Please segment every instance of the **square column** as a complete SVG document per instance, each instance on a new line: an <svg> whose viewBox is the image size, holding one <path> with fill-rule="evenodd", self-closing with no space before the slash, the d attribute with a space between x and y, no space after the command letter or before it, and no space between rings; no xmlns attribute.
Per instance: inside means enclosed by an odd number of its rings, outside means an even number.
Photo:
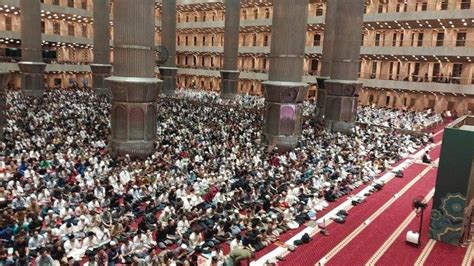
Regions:
<svg viewBox="0 0 474 266"><path fill-rule="evenodd" d="M240 1L225 0L225 18L224 41L224 67L221 71L221 98L226 99L233 99L236 97L238 89L238 84L240 72L237 71L239 43L240 23Z"/></svg>
<svg viewBox="0 0 474 266"><path fill-rule="evenodd" d="M36 62L30 62L22 61L17 64L20 70L21 82L22 88L24 95L37 98L42 98L44 91L44 71L46 67L46 63Z"/></svg>
<svg viewBox="0 0 474 266"><path fill-rule="evenodd" d="M317 96L317 105L315 117L322 120L325 116L326 98L327 93L324 85L324 81L329 79L332 72L332 64L334 48L335 22L337 6L337 2L340 0L332 0L330 1L326 1L326 6L325 23L323 44L322 53L321 76L316 78L317 82L318 91Z"/></svg>
<svg viewBox="0 0 474 266"><path fill-rule="evenodd" d="M92 72L93 84L93 88L96 93L96 94L105 96L109 98L111 98L112 97L110 88L108 88L105 79L111 75L112 69L112 65L110 64L91 64L90 67Z"/></svg>
<svg viewBox="0 0 474 266"><path fill-rule="evenodd" d="M106 78L106 84L111 87L112 97L111 124L111 149L114 156L128 155L132 158L143 159L154 153L155 145L157 118L157 101L161 80L155 78L155 46L154 39L155 31L154 0L114 0L114 72L112 77Z"/></svg>
<svg viewBox="0 0 474 266"><path fill-rule="evenodd" d="M110 63L110 25L109 21L110 13L110 5L109 0L94 0L93 5L93 14L94 22L93 26L94 30L94 41L93 39L94 47L93 51L94 57L94 63L90 65L92 71L93 83L93 88L98 95L103 95L111 98L111 92L104 80L111 75L112 67Z"/></svg>
<svg viewBox="0 0 474 266"><path fill-rule="evenodd" d="M221 98L226 99L233 99L236 97L238 88L238 84L240 73L239 71L235 70L222 70L221 72L220 70L221 80Z"/></svg>
<svg viewBox="0 0 474 266"><path fill-rule="evenodd" d="M0 140L4 140L4 129L7 123L6 116L6 93L7 95L6 87L10 76L10 72L0 72Z"/></svg>
<svg viewBox="0 0 474 266"><path fill-rule="evenodd" d="M160 74L160 78L164 81L162 90L162 94L169 96L174 96L176 91L177 78L176 57L176 42L177 20L177 5L176 0L168 0L162 2L162 44L168 53L168 58L166 62L159 68Z"/></svg>
<svg viewBox="0 0 474 266"><path fill-rule="evenodd" d="M328 77L318 77L316 78L317 82L317 89L318 89L317 93L316 110L315 117L320 119L324 119L325 117L326 97L327 93L325 87L325 81L331 79Z"/></svg>
<svg viewBox="0 0 474 266"><path fill-rule="evenodd" d="M324 85L326 92L326 100L324 104L324 111L328 129L346 133L350 133L355 121L356 117L358 90L362 87L362 83L358 82L358 72L360 59L361 37L360 29L362 28L365 0L336 0L327 2L326 28L328 32L327 39L325 34L323 57L323 76L329 76L330 80L325 81Z"/></svg>
<svg viewBox="0 0 474 266"><path fill-rule="evenodd" d="M277 148L279 152L286 152L296 147L302 131L303 103L306 97L308 90L308 84L302 82L305 53L306 34L308 13L309 0L275 0L274 3L270 60L269 81L263 83L264 87L265 105L263 141L267 144L269 149Z"/></svg>
<svg viewBox="0 0 474 266"><path fill-rule="evenodd" d="M160 67L159 70L161 79L163 80L163 88L161 92L163 94L167 96L174 96L176 91L177 78L177 74L178 68L174 67Z"/></svg>
<svg viewBox="0 0 474 266"><path fill-rule="evenodd" d="M19 68L21 72L21 87L25 95L40 98L43 96L44 88L44 71L46 67L46 64L42 62L42 49L41 44L42 40L41 35L41 11L40 0L20 0L21 16L21 35L22 61L18 63Z"/></svg>

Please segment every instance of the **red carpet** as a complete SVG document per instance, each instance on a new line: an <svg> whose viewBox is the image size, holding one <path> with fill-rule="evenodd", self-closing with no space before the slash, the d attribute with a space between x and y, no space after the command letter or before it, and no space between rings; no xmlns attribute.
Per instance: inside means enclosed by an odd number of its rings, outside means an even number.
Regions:
<svg viewBox="0 0 474 266"><path fill-rule="evenodd" d="M425 265L435 265L440 266L461 265L464 257L468 249L440 242L437 242L426 260Z"/></svg>
<svg viewBox="0 0 474 266"><path fill-rule="evenodd" d="M439 145L437 146L429 152L431 159L434 161L439 158L441 150L441 145Z"/></svg>
<svg viewBox="0 0 474 266"><path fill-rule="evenodd" d="M368 218L373 213L381 207L388 200L422 171L427 166L418 164L414 164L405 170L405 177L400 179L396 178L386 184L382 190L368 197L365 203L352 209L346 223L342 225L334 223L328 226L328 230L331 236L325 237L316 235L311 243L301 246L295 252L288 254L285 258L286 260L279 265L312 265L317 262L327 253Z"/></svg>
<svg viewBox="0 0 474 266"><path fill-rule="evenodd" d="M334 202L329 203L329 206L325 209L317 213L317 218L322 217L331 211L338 206L343 202L346 201L349 196L354 195L358 193L368 185L361 185L361 186L354 190L348 195L345 196L338 199ZM285 242L287 241L300 232L306 228L306 226L304 225L294 230L291 230L286 233L281 235L280 237L280 241ZM255 260L257 260L266 254L278 247L278 246L274 244L273 244L268 245L268 246L256 253Z"/></svg>
<svg viewBox="0 0 474 266"><path fill-rule="evenodd" d="M292 237L300 232L306 228L306 226L304 225L296 229L292 230L291 230L280 236L280 240L281 242L285 242L292 238ZM270 244L261 250L257 252L256 253L255 260L257 260L266 254L278 247L278 246L274 244Z"/></svg>
<svg viewBox="0 0 474 266"><path fill-rule="evenodd" d="M435 183L436 169L432 169L425 174L425 176L398 199L368 226L355 238L349 243L334 257L326 264L331 265L364 265L390 236L412 211L412 201L414 197L421 196L425 197L432 189Z"/></svg>
<svg viewBox="0 0 474 266"><path fill-rule="evenodd" d="M324 216L328 213L347 200L349 196L356 195L368 185L364 184L354 190L349 194L338 199L334 202L330 202L327 208L317 213L318 219ZM280 241L285 242L287 241L307 227L304 225L294 230L291 230L284 234L280 236ZM256 253L255 260L257 260L266 254L278 247L278 246L274 244L267 245L268 246ZM394 165L396 165L401 163L405 160L401 160ZM381 176L386 173L385 172L378 175ZM224 253L227 254L228 252Z"/></svg>
<svg viewBox="0 0 474 266"><path fill-rule="evenodd" d="M435 136L434 137L434 143L438 143L438 142L442 141L444 132L444 128L443 131L443 132ZM435 134L437 133L436 131Z"/></svg>
<svg viewBox="0 0 474 266"><path fill-rule="evenodd" d="M406 236L407 231L411 230L414 231L418 231L419 225L419 217L415 218L382 256L376 264L377 265L414 265L414 264L427 244L429 240L429 235L430 215L432 207L432 202L431 200L425 211L425 215L423 223L423 228L421 236L421 243L420 247L409 245L405 242ZM400 256L401 253L404 256Z"/></svg>

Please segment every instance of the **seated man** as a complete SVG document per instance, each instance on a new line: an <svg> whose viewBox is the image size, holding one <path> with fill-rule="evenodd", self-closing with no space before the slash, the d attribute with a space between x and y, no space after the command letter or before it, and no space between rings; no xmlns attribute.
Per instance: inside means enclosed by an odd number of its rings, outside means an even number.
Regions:
<svg viewBox="0 0 474 266"><path fill-rule="evenodd" d="M232 265L230 266L236 265L240 265L240 262L244 260L252 258L254 255L249 246L245 244L243 248L236 248L231 251L228 258L226 265Z"/></svg>
<svg viewBox="0 0 474 266"><path fill-rule="evenodd" d="M428 151L426 151L422 158L422 162L425 163L430 164L432 161L432 159L431 159L429 154Z"/></svg>
<svg viewBox="0 0 474 266"><path fill-rule="evenodd" d="M247 232L247 236L246 240L248 241L243 241L245 246L246 242L248 242L248 243L254 250L258 251L264 248L265 246L262 242L260 233L257 229L255 224L249 232Z"/></svg>

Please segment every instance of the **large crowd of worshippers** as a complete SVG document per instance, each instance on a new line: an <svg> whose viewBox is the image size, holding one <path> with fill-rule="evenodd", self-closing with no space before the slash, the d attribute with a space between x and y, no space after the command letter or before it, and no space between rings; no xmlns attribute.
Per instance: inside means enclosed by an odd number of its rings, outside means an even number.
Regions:
<svg viewBox="0 0 474 266"><path fill-rule="evenodd" d="M426 137L417 137L396 133L388 139L384 130L376 127L357 128L353 136L327 132L317 122L310 120L304 122L303 135L295 151L281 154L275 152L267 153L261 142L261 114L236 109L230 113L217 106L200 106L188 100L170 101L163 99L159 101L156 152L146 160L135 161L126 156L112 159L107 149L107 141L110 129L108 100L96 97L91 91L65 90L49 90L41 100L27 98L18 92L7 92L8 118L0 163L0 265L25 265L36 260L36 265L78 265L80 260L94 263L153 265L194 265L199 254L204 254L216 265L231 265L278 240L280 235L318 217L318 213L334 201L362 185L371 183L378 174L389 168L391 164L415 151L428 142ZM230 251L223 252L224 243L230 244Z"/></svg>
<svg viewBox="0 0 474 266"><path fill-rule="evenodd" d="M407 130L416 131L424 131L443 122L442 116L433 112L430 108L422 112L412 111L402 109L386 108L371 106L359 106L358 111L357 122L367 124ZM219 92L200 90L182 89L177 91L175 97L181 99L186 99L199 102L223 105L230 105L242 108L257 109L263 109L265 105L265 97L249 95L239 95L234 99L230 100L221 98ZM314 116L316 111L316 103L314 99L310 99L303 102L303 115L307 117Z"/></svg>
<svg viewBox="0 0 474 266"><path fill-rule="evenodd" d="M431 109L427 109L423 112L419 112L395 109L391 108L379 108L372 106L358 106L358 114L357 121L367 124L371 124L388 127L416 131L422 131L427 128L443 123L443 119L441 115L434 113Z"/></svg>
<svg viewBox="0 0 474 266"><path fill-rule="evenodd" d="M249 109L255 109L260 110L264 108L265 104L265 97L243 94L239 94L233 99L223 99L218 92L212 91L201 90L187 89L181 89L176 92L175 98L182 99L204 103L222 105L228 105L240 108ZM316 103L313 98L308 100L304 101L303 106L303 116L314 116L316 109Z"/></svg>

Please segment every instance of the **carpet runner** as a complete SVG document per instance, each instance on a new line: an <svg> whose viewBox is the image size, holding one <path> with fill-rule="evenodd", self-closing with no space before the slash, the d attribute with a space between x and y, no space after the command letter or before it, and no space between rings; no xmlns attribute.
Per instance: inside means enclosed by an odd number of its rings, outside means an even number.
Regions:
<svg viewBox="0 0 474 266"><path fill-rule="evenodd" d="M309 244L301 246L294 252L287 255L284 262L280 263L280 265L313 265L317 262L327 253L331 250L341 241L383 205L388 200L403 187L405 186L421 172L427 166L418 164L414 164L405 170L405 177L400 179L396 178L386 184L382 190L372 195L366 199L366 202L352 209L345 225L333 223L328 226L328 230L331 236L325 237L319 235L315 236Z"/></svg>
<svg viewBox="0 0 474 266"><path fill-rule="evenodd" d="M412 205L413 198L420 196L425 197L432 189L435 183L436 169L431 169L427 174L408 191L404 194L378 217L374 220L358 235L334 256L326 265L345 265L349 264L356 265L364 265L390 236L404 220L409 214L413 212Z"/></svg>

